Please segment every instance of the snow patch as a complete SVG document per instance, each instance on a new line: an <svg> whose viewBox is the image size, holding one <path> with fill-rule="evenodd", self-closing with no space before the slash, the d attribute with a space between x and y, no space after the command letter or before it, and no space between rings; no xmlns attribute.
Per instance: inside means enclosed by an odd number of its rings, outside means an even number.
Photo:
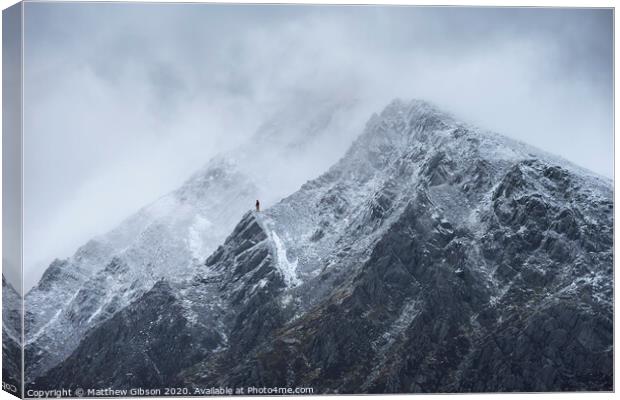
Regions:
<svg viewBox="0 0 620 400"><path fill-rule="evenodd" d="M91 323L101 312L103 308L103 305L102 305L88 318L87 323Z"/></svg>
<svg viewBox="0 0 620 400"><path fill-rule="evenodd" d="M276 231L271 232L273 242L274 242L276 251L277 261L276 265L282 276L287 286L292 287L297 286L302 283L297 274L297 267L298 261L296 258L294 262L289 262L287 256L287 252L283 242L275 232Z"/></svg>
<svg viewBox="0 0 620 400"><path fill-rule="evenodd" d="M285 307L289 305L293 300L293 296L290 294L285 294L281 299L281 303L283 307Z"/></svg>
<svg viewBox="0 0 620 400"><path fill-rule="evenodd" d="M188 238L188 245L193 258L201 260L207 257L208 246L206 246L203 237L211 228L213 224L206 218L200 215L195 215L193 224L189 227Z"/></svg>

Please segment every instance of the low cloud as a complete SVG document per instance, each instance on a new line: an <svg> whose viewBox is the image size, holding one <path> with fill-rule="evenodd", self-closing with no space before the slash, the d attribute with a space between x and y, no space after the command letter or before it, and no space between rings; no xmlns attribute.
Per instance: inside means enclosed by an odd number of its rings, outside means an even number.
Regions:
<svg viewBox="0 0 620 400"><path fill-rule="evenodd" d="M355 99L367 113L352 113L351 126L363 126L364 120L395 97L428 99L465 120L543 148L610 178L613 173L612 11L608 10L552 9L297 6L95 3L27 3L25 17L25 181L25 269L32 272L31 285L53 257L66 257L93 235L104 233L140 207L176 187L213 156L242 144L277 110L287 107L296 96ZM343 149L354 135L347 129L332 134Z"/></svg>

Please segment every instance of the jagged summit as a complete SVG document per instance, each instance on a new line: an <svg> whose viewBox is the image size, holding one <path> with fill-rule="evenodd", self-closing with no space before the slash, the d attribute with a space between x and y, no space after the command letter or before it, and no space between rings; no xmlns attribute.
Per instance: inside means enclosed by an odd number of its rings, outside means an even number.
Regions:
<svg viewBox="0 0 620 400"><path fill-rule="evenodd" d="M433 115L446 120L454 120L454 117L448 112L442 109L435 104L424 99L414 98L409 99L395 98L381 111L380 115L385 118L386 117L397 114L406 115L410 119L415 118L419 118L425 115Z"/></svg>

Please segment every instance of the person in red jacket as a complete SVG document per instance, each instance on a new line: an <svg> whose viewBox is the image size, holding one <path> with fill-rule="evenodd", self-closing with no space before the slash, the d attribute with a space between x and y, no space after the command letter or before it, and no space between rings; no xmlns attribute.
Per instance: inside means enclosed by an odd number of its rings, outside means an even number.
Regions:
<svg viewBox="0 0 620 400"><path fill-rule="evenodd" d="M259 200L256 200L255 207L256 205L256 211L259 212L260 210L260 204Z"/></svg>

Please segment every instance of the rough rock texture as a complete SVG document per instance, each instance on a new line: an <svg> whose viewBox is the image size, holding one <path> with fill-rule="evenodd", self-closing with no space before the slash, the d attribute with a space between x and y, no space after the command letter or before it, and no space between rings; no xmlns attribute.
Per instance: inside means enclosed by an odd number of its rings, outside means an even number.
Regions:
<svg viewBox="0 0 620 400"><path fill-rule="evenodd" d="M40 387L72 387L79 371L104 386L155 385L164 375L137 355L129 361L109 362L114 354L159 351L158 360L176 359L164 378L175 384L193 386L312 386L316 393L439 392L613 390L613 279L613 207L611 182L558 158L512 140L462 124L427 103L394 101L379 115L374 115L344 157L329 170L263 213L248 213L192 279L164 286L170 306L164 307L150 291L113 318L91 330L74 353L35 383ZM178 360L177 346L186 346L184 360ZM141 370L140 380L126 375ZM148 332L138 340L140 326Z"/></svg>
<svg viewBox="0 0 620 400"><path fill-rule="evenodd" d="M164 387L174 380L177 371L202 359L207 350L215 348L219 338L216 334L211 335L208 330L198 331L198 327L184 317L182 307L169 284L164 281L160 281L138 301L116 314L96 329L87 334L74 354L65 361L63 379L69 379L73 387L109 387L120 388L143 387ZM52 380L56 377L53 369L48 375ZM169 357L176 352L177 357Z"/></svg>

